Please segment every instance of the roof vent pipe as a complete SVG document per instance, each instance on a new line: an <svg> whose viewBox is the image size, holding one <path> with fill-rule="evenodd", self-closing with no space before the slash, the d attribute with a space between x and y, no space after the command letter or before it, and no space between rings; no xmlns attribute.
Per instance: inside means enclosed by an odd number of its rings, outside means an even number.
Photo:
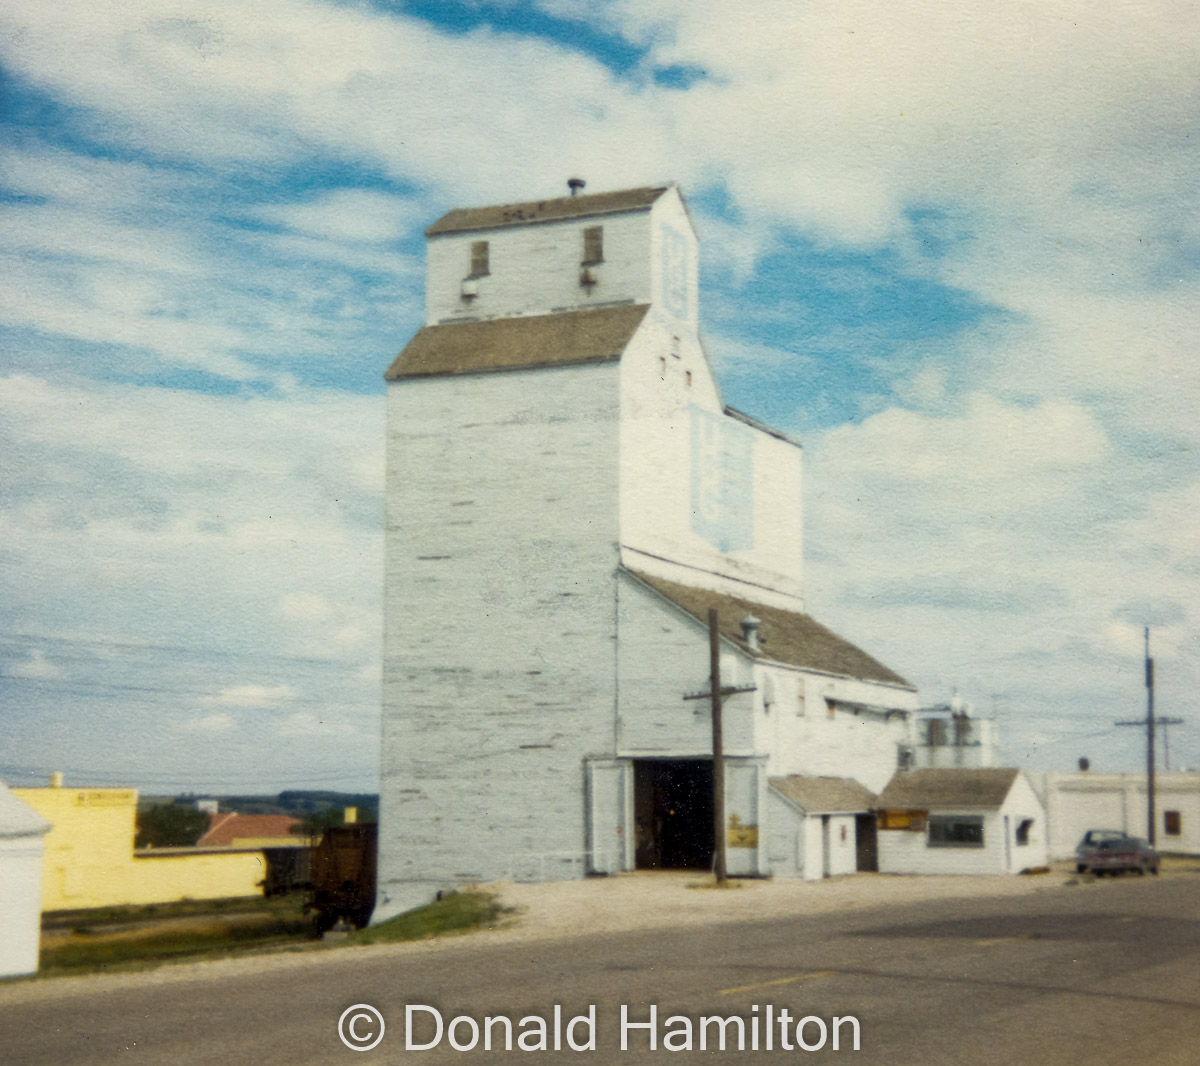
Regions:
<svg viewBox="0 0 1200 1066"><path fill-rule="evenodd" d="M743 618L740 623L744 642L754 651L760 651L759 635L760 619L751 614Z"/></svg>
<svg viewBox="0 0 1200 1066"><path fill-rule="evenodd" d="M60 771L51 772L50 779L50 788L62 788L64 783L64 774Z"/></svg>
<svg viewBox="0 0 1200 1066"><path fill-rule="evenodd" d="M574 177L568 179L567 183L572 197L577 196L579 192L586 186L586 181L581 178Z"/></svg>

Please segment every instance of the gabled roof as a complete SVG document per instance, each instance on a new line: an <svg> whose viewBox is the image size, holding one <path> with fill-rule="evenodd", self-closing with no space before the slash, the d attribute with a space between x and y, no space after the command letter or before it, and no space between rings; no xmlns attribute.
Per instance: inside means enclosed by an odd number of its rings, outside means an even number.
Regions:
<svg viewBox="0 0 1200 1066"><path fill-rule="evenodd" d="M984 769L928 769L897 772L878 798L877 805L880 809L888 808L930 809L941 808L997 808L1003 804L1019 772L1017 768L988 768Z"/></svg>
<svg viewBox="0 0 1200 1066"><path fill-rule="evenodd" d="M854 813L871 811L875 805L875 794L853 779L799 775L790 775L785 777L774 777L769 779L770 786L807 813Z"/></svg>
<svg viewBox="0 0 1200 1066"><path fill-rule="evenodd" d="M555 198L502 205L453 209L425 230L426 237L449 233L517 226L535 223L622 213L648 209L670 186L664 185L611 192Z"/></svg>
<svg viewBox="0 0 1200 1066"><path fill-rule="evenodd" d="M237 839L279 838L283 840L295 841L297 837L291 827L301 825L300 819L286 815L244 815L231 812L211 816L209 829L197 842L197 847L222 846L230 845Z"/></svg>
<svg viewBox="0 0 1200 1066"><path fill-rule="evenodd" d="M710 606L718 609L720 634L735 642L746 654L798 667L855 679L880 682L912 689L905 679L804 613L790 611L745 598L680 584L636 571L630 572L661 595L706 625ZM743 640L740 622L749 613L760 619L758 651L751 649Z"/></svg>
<svg viewBox="0 0 1200 1066"><path fill-rule="evenodd" d="M512 317L422 327L384 374L387 381L415 378L605 362L620 358L650 306L633 304L539 315Z"/></svg>
<svg viewBox="0 0 1200 1066"><path fill-rule="evenodd" d="M39 814L29 805L10 791L4 784L0 781L0 838L12 838L42 836L52 828L51 823Z"/></svg>

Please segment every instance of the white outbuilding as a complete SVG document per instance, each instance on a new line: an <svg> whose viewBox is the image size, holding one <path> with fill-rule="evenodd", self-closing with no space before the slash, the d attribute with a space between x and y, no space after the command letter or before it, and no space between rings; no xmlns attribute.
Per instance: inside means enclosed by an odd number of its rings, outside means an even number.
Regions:
<svg viewBox="0 0 1200 1066"><path fill-rule="evenodd" d="M771 876L786 877L800 876L808 880L877 869L876 819L874 813L875 796L855 779L794 774L770 779L768 818L768 862Z"/></svg>
<svg viewBox="0 0 1200 1066"><path fill-rule="evenodd" d="M1043 804L1023 771L1013 768L927 769L897 773L877 799L879 872L902 874L994 874L1017 873L1047 864L1046 818Z"/></svg>
<svg viewBox="0 0 1200 1066"><path fill-rule="evenodd" d="M1057 860L1073 858L1075 847L1089 829L1112 829L1137 837L1148 837L1146 773L1099 773L1080 771L1070 773L1052 772L1034 776L1034 780L1044 798L1049 822L1050 856ZM1161 851L1193 855L1200 854L1200 772L1160 771L1156 778L1155 845Z"/></svg>
<svg viewBox="0 0 1200 1066"><path fill-rule="evenodd" d="M50 823L15 795L0 781L0 929L4 930L0 942L0 978L31 974L37 971L39 958L44 837L51 827Z"/></svg>

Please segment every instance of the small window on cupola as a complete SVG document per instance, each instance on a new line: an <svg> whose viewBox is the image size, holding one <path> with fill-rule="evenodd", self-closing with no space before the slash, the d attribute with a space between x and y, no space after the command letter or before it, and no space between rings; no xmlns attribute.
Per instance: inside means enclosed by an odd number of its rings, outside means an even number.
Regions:
<svg viewBox="0 0 1200 1066"><path fill-rule="evenodd" d="M603 247L603 226L593 226L583 229L583 252L581 265L585 266L598 264L604 262Z"/></svg>
<svg viewBox="0 0 1200 1066"><path fill-rule="evenodd" d="M470 267L469 276L473 278L489 275L489 245L487 241L474 241L471 246Z"/></svg>

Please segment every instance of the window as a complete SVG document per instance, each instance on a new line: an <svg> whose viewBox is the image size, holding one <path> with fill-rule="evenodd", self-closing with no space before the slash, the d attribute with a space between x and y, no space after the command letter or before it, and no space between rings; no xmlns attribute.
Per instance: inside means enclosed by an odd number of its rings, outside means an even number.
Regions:
<svg viewBox="0 0 1200 1066"><path fill-rule="evenodd" d="M1164 831L1167 836L1177 836L1181 835L1181 813L1177 810L1167 810L1163 812L1164 818Z"/></svg>
<svg viewBox="0 0 1200 1066"><path fill-rule="evenodd" d="M1030 840L1030 834L1034 820L1030 818L1024 818L1018 824L1015 833L1015 844L1018 846L1025 846L1029 844Z"/></svg>
<svg viewBox="0 0 1200 1066"><path fill-rule="evenodd" d="M689 369L684 373L686 373L686 383L687 387L691 387L692 383L692 373Z"/></svg>
<svg viewBox="0 0 1200 1066"><path fill-rule="evenodd" d="M604 259L603 252L603 226L593 226L583 229L583 252L582 265L592 265L601 263Z"/></svg>
<svg viewBox="0 0 1200 1066"><path fill-rule="evenodd" d="M928 820L928 846L933 847L984 847L983 817L971 815L931 815Z"/></svg>
<svg viewBox="0 0 1200 1066"><path fill-rule="evenodd" d="M487 241L476 241L471 244L470 277L477 277L489 275L489 246Z"/></svg>

